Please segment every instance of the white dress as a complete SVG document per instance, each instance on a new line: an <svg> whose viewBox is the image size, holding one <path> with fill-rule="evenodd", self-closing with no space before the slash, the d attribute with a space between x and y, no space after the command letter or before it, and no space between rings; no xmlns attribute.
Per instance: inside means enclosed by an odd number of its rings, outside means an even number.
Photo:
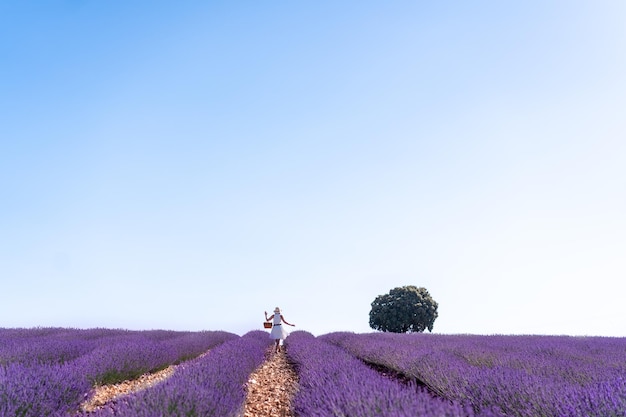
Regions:
<svg viewBox="0 0 626 417"><path fill-rule="evenodd" d="M284 339L288 336L288 332L286 331L284 323L281 323L281 317L280 313L274 313L273 321L273 325L272 329L270 333L270 339Z"/></svg>

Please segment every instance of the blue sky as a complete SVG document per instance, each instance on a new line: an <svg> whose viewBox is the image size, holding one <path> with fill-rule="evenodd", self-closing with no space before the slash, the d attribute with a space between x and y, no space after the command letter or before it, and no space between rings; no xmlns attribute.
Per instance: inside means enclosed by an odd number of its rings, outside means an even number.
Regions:
<svg viewBox="0 0 626 417"><path fill-rule="evenodd" d="M68 1L3 2L0 6L0 275L0 327L58 326L229 330L240 334L261 326L264 311L281 306L288 321L317 335L336 330L368 331L368 313L374 297L400 285L425 286L440 305L434 333L626 335L626 255L626 48L626 8L621 1L436 2L164 2Z"/></svg>

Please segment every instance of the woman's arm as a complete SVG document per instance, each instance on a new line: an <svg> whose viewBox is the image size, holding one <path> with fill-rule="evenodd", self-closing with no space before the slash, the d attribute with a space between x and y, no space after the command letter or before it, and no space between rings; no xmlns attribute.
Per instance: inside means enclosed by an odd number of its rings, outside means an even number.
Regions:
<svg viewBox="0 0 626 417"><path fill-rule="evenodd" d="M286 324L292 326L296 327L295 326L295 324L291 324L286 321L282 315L281 313L281 317L280 315L282 321Z"/></svg>
<svg viewBox="0 0 626 417"><path fill-rule="evenodd" d="M268 318L267 316L267 312L263 312L265 313L265 320L267 321L271 321L274 317L274 315L273 315Z"/></svg>

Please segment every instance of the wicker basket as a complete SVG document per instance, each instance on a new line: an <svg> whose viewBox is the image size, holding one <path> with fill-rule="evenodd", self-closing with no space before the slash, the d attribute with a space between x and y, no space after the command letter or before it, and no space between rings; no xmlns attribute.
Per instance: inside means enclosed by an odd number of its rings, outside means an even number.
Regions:
<svg viewBox="0 0 626 417"><path fill-rule="evenodd" d="M270 322L264 322L263 324L264 328L268 329L272 328L272 323Z"/></svg>

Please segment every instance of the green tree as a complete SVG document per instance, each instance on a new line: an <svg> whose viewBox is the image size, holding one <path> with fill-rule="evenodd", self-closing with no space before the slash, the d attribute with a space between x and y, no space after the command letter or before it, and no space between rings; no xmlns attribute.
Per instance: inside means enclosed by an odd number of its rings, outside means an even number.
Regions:
<svg viewBox="0 0 626 417"><path fill-rule="evenodd" d="M388 332L400 333L413 332L422 332L426 329L432 332L434 322L438 315L437 311L438 303L434 300L426 289L422 287L410 286L404 286L391 289L388 294L379 295L371 304L372 308L370 312L369 324L372 329Z"/></svg>

